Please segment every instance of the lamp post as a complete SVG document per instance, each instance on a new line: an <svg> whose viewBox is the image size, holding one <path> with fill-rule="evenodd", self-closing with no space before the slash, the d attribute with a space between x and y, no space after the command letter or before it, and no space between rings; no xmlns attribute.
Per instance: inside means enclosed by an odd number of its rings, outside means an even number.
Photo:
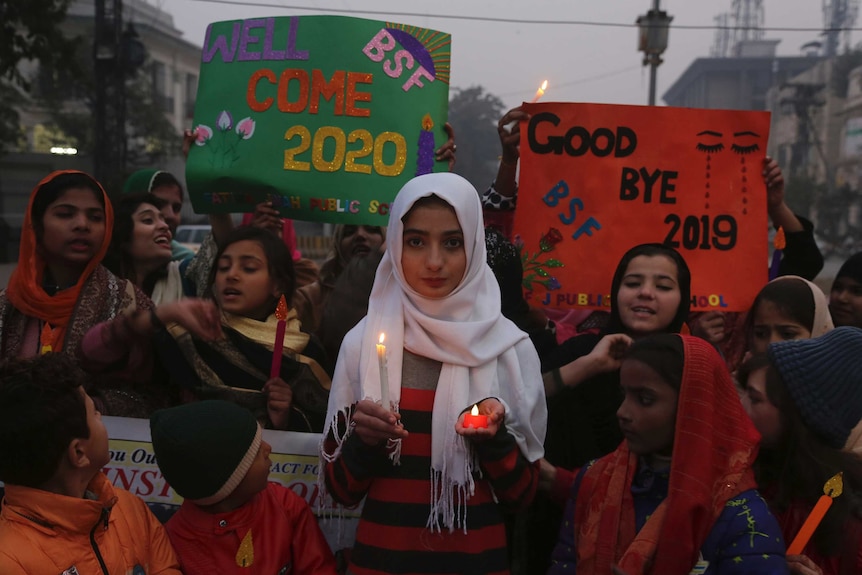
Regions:
<svg viewBox="0 0 862 575"><path fill-rule="evenodd" d="M650 65L649 106L655 106L656 78L657 68L662 62L661 56L668 46L669 25L674 18L663 11L659 10L660 0L653 0L653 8L645 15L639 16L636 22L639 28L639 39L638 50L644 53L643 66Z"/></svg>

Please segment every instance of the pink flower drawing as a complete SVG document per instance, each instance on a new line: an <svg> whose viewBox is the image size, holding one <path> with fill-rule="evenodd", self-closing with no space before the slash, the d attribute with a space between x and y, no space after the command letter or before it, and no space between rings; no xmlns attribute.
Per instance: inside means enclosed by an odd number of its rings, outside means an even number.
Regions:
<svg viewBox="0 0 862 575"><path fill-rule="evenodd" d="M198 125L195 129L196 135L195 144L198 146L204 146L212 138L213 132L211 128L205 125Z"/></svg>
<svg viewBox="0 0 862 575"><path fill-rule="evenodd" d="M255 128L255 121L250 118L251 117L246 117L238 122L236 128L236 132L240 135L243 140L247 140L251 138L254 132Z"/></svg>

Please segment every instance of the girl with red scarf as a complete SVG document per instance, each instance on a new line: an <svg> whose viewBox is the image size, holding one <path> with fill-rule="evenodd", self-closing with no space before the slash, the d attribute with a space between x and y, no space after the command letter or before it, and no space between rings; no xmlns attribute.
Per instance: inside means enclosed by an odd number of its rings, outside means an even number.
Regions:
<svg viewBox="0 0 862 575"><path fill-rule="evenodd" d="M93 325L139 308L151 308L149 300L129 282L118 278L100 265L110 243L113 214L108 196L97 181L85 173L76 171L57 171L44 178L32 192L23 223L18 264L10 279L7 289L0 294L0 358L17 357L30 357L51 351L74 355L84 334Z"/></svg>
<svg viewBox="0 0 862 575"><path fill-rule="evenodd" d="M626 440L612 453L573 474L560 470L546 474L558 495L569 487L570 497L549 574L610 575L615 564L627 575L746 574L787 574L783 542L779 526L756 490L752 467L760 437L744 411L724 363L711 345L695 337L664 334L640 339L628 349L619 374L624 400L616 415Z"/></svg>

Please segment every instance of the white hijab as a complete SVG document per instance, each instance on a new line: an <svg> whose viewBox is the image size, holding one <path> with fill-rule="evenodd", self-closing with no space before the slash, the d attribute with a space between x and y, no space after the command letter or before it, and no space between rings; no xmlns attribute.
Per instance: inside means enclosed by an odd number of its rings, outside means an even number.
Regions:
<svg viewBox="0 0 862 575"><path fill-rule="evenodd" d="M538 356L529 337L501 314L500 287L487 263L481 207L476 189L462 177L449 173L436 173L415 177L403 187L391 205L386 250L377 271L369 302L368 315L344 337L332 381L324 439L332 430L338 446L332 454L320 449L324 461L337 459L350 428L338 438L338 417L348 417L350 407L363 398L381 400L380 376L376 348L380 332L386 335L390 397L396 410L400 400L403 348L443 364L437 385L432 416L431 470L432 490L428 528L453 530L458 523L466 530L466 501L473 493L473 471L477 469L468 445L453 429L462 411L488 397L500 398L506 409L505 423L524 456L532 463L542 457L547 414ZM401 265L404 226L402 220L418 199L436 194L454 208L463 233L467 264L464 277L452 293L443 298L431 299L421 296L406 282ZM398 449L392 456L397 465Z"/></svg>

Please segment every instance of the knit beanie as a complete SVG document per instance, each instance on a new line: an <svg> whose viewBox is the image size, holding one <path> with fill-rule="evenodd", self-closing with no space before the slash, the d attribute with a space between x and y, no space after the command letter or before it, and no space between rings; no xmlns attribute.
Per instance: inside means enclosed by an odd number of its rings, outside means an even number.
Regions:
<svg viewBox="0 0 862 575"><path fill-rule="evenodd" d="M224 499L233 492L245 476L257 455L261 442L261 429L251 412L233 403L219 400L205 400L157 411L150 417L150 427L153 447L159 467L168 484L181 496L199 505L212 505Z"/></svg>
<svg viewBox="0 0 862 575"><path fill-rule="evenodd" d="M848 277L858 282L862 283L862 252L855 254L845 261L836 276L836 279L843 277Z"/></svg>
<svg viewBox="0 0 862 575"><path fill-rule="evenodd" d="M153 181L163 171L151 169L142 169L135 172L129 176L124 185L123 190L123 194L134 193L138 193L151 192Z"/></svg>
<svg viewBox="0 0 862 575"><path fill-rule="evenodd" d="M769 346L768 355L779 374L807 426L823 438L829 446L839 449L843 448L852 430L862 418L862 329L851 327L839 327L817 338L777 342Z"/></svg>

